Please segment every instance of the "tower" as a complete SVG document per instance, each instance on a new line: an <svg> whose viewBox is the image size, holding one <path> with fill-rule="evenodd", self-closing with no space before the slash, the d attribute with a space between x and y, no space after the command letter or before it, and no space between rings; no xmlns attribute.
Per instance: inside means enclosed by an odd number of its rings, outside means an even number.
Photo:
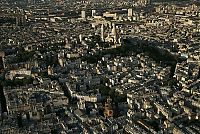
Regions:
<svg viewBox="0 0 200 134"><path fill-rule="evenodd" d="M113 113L112 104L111 106L112 99L108 98L106 103L105 104L104 111L104 115L106 118L113 117Z"/></svg>
<svg viewBox="0 0 200 134"><path fill-rule="evenodd" d="M117 36L115 23L113 23L112 26L112 34L114 39L114 43L117 43Z"/></svg>
<svg viewBox="0 0 200 134"><path fill-rule="evenodd" d="M92 17L96 15L96 10L92 10Z"/></svg>
<svg viewBox="0 0 200 134"><path fill-rule="evenodd" d="M128 10L128 17L132 17L133 15L133 10L134 9L130 8Z"/></svg>
<svg viewBox="0 0 200 134"><path fill-rule="evenodd" d="M147 4L150 5L152 4L152 0L147 0Z"/></svg>
<svg viewBox="0 0 200 134"><path fill-rule="evenodd" d="M79 101L78 103L77 101L78 108L83 110L84 108L85 110L85 100L81 98Z"/></svg>
<svg viewBox="0 0 200 134"><path fill-rule="evenodd" d="M139 3L144 6L151 5L152 1L153 0L139 0Z"/></svg>
<svg viewBox="0 0 200 134"><path fill-rule="evenodd" d="M80 34L79 37L79 41L82 42L83 36L82 38L82 34Z"/></svg>
<svg viewBox="0 0 200 134"><path fill-rule="evenodd" d="M64 67L64 61L65 53L63 49L59 54L58 52L58 62L61 67Z"/></svg>
<svg viewBox="0 0 200 134"><path fill-rule="evenodd" d="M104 43L104 24L102 24L101 27L101 38Z"/></svg>
<svg viewBox="0 0 200 134"><path fill-rule="evenodd" d="M48 75L52 75L53 74L53 70L51 66L48 66Z"/></svg>
<svg viewBox="0 0 200 134"><path fill-rule="evenodd" d="M5 69L5 65L4 60L5 54L2 50L0 53L0 71L4 70Z"/></svg>
<svg viewBox="0 0 200 134"><path fill-rule="evenodd" d="M64 48L71 48L71 45L67 38L65 38L64 43Z"/></svg>
<svg viewBox="0 0 200 134"><path fill-rule="evenodd" d="M17 17L16 15L15 21L16 19L16 26L22 26L26 24L26 22L27 16L25 14L23 9L19 9L19 7L16 11Z"/></svg>
<svg viewBox="0 0 200 134"><path fill-rule="evenodd" d="M17 28L19 24L19 22L18 17L15 18L15 24Z"/></svg>
<svg viewBox="0 0 200 134"><path fill-rule="evenodd" d="M81 18L85 20L86 18L86 12L85 11L81 11Z"/></svg>

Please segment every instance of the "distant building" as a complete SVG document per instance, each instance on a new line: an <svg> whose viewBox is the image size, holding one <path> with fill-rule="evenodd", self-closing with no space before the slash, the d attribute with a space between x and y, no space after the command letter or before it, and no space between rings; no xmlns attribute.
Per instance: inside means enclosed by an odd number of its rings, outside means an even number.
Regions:
<svg viewBox="0 0 200 134"><path fill-rule="evenodd" d="M92 17L96 15L96 10L92 10Z"/></svg>
<svg viewBox="0 0 200 134"><path fill-rule="evenodd" d="M112 30L112 34L114 39L114 43L117 43L117 36L115 23L113 23L112 26L113 27Z"/></svg>
<svg viewBox="0 0 200 134"><path fill-rule="evenodd" d="M152 3L152 0L139 0L139 4L144 5L142 6L149 5Z"/></svg>
<svg viewBox="0 0 200 134"><path fill-rule="evenodd" d="M108 118L111 117L113 117L113 110L111 105L111 101L113 101L109 98L108 98L106 103L105 104L104 112L104 116Z"/></svg>
<svg viewBox="0 0 200 134"><path fill-rule="evenodd" d="M82 19L86 19L86 12L85 11L81 11L81 17Z"/></svg>
<svg viewBox="0 0 200 134"><path fill-rule="evenodd" d="M4 52L0 52L0 71L2 71L5 67L4 61L5 53Z"/></svg>
<svg viewBox="0 0 200 134"><path fill-rule="evenodd" d="M104 24L102 24L101 27L101 38L103 42L104 40Z"/></svg>
<svg viewBox="0 0 200 134"><path fill-rule="evenodd" d="M51 66L48 66L48 75L52 75L53 74L53 70Z"/></svg>
<svg viewBox="0 0 200 134"><path fill-rule="evenodd" d="M133 15L133 10L134 9L130 8L128 10L128 17L132 17Z"/></svg>

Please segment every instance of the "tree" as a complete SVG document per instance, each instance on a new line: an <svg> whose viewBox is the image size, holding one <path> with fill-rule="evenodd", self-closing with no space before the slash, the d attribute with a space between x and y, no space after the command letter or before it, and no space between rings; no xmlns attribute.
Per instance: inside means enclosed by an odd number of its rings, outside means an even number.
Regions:
<svg viewBox="0 0 200 134"><path fill-rule="evenodd" d="M100 93L104 96L109 96L109 93L111 89L108 87L104 85L100 85L96 87L99 88Z"/></svg>

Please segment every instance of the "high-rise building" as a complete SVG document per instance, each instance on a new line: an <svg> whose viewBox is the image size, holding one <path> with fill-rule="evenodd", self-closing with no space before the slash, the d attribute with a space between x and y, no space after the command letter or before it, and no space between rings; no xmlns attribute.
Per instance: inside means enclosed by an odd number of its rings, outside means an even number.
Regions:
<svg viewBox="0 0 200 134"><path fill-rule="evenodd" d="M85 11L81 11L81 17L82 19L86 19L86 12Z"/></svg>
<svg viewBox="0 0 200 134"><path fill-rule="evenodd" d="M148 4L151 5L152 4L152 0L148 0Z"/></svg>
<svg viewBox="0 0 200 134"><path fill-rule="evenodd" d="M52 75L53 74L53 70L51 66L48 66L48 75Z"/></svg>
<svg viewBox="0 0 200 134"><path fill-rule="evenodd" d="M6 112L7 114L8 110L7 107L6 98L4 94L4 92L2 84L0 84L0 99L1 97L0 101L1 109L1 113L0 113L2 117L4 115L2 114Z"/></svg>
<svg viewBox="0 0 200 134"><path fill-rule="evenodd" d="M5 54L4 52L0 52L0 71L4 70L5 68L4 60Z"/></svg>
<svg viewBox="0 0 200 134"><path fill-rule="evenodd" d="M80 34L79 37L79 41L82 42L83 36L82 38L82 34Z"/></svg>
<svg viewBox="0 0 200 134"><path fill-rule="evenodd" d="M101 27L101 38L104 43L104 24L102 24Z"/></svg>
<svg viewBox="0 0 200 134"><path fill-rule="evenodd" d="M117 36L115 23L113 23L112 26L112 34L114 39L114 43L117 43Z"/></svg>
<svg viewBox="0 0 200 134"><path fill-rule="evenodd" d="M108 98L106 103L105 104L104 111L104 115L106 118L113 117L113 109L111 103L112 100L109 98Z"/></svg>
<svg viewBox="0 0 200 134"><path fill-rule="evenodd" d="M96 10L92 10L92 17L96 15Z"/></svg>
<svg viewBox="0 0 200 134"><path fill-rule="evenodd" d="M132 17L133 15L133 10L134 9L130 8L128 10L128 17Z"/></svg>
<svg viewBox="0 0 200 134"><path fill-rule="evenodd" d="M25 14L23 9L19 9L19 7L16 11L16 15L17 13L16 18L16 26L22 26L26 24L26 22L27 16Z"/></svg>
<svg viewBox="0 0 200 134"><path fill-rule="evenodd" d="M139 3L142 5L151 5L152 4L152 0L139 0Z"/></svg>

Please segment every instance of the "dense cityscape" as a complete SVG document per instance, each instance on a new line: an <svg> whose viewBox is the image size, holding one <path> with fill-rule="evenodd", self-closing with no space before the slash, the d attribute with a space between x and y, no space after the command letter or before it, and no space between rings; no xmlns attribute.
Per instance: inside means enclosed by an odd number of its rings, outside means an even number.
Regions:
<svg viewBox="0 0 200 134"><path fill-rule="evenodd" d="M0 0L0 106L0 134L198 134L200 130L200 7L200 1L195 0L76 0Z"/></svg>

